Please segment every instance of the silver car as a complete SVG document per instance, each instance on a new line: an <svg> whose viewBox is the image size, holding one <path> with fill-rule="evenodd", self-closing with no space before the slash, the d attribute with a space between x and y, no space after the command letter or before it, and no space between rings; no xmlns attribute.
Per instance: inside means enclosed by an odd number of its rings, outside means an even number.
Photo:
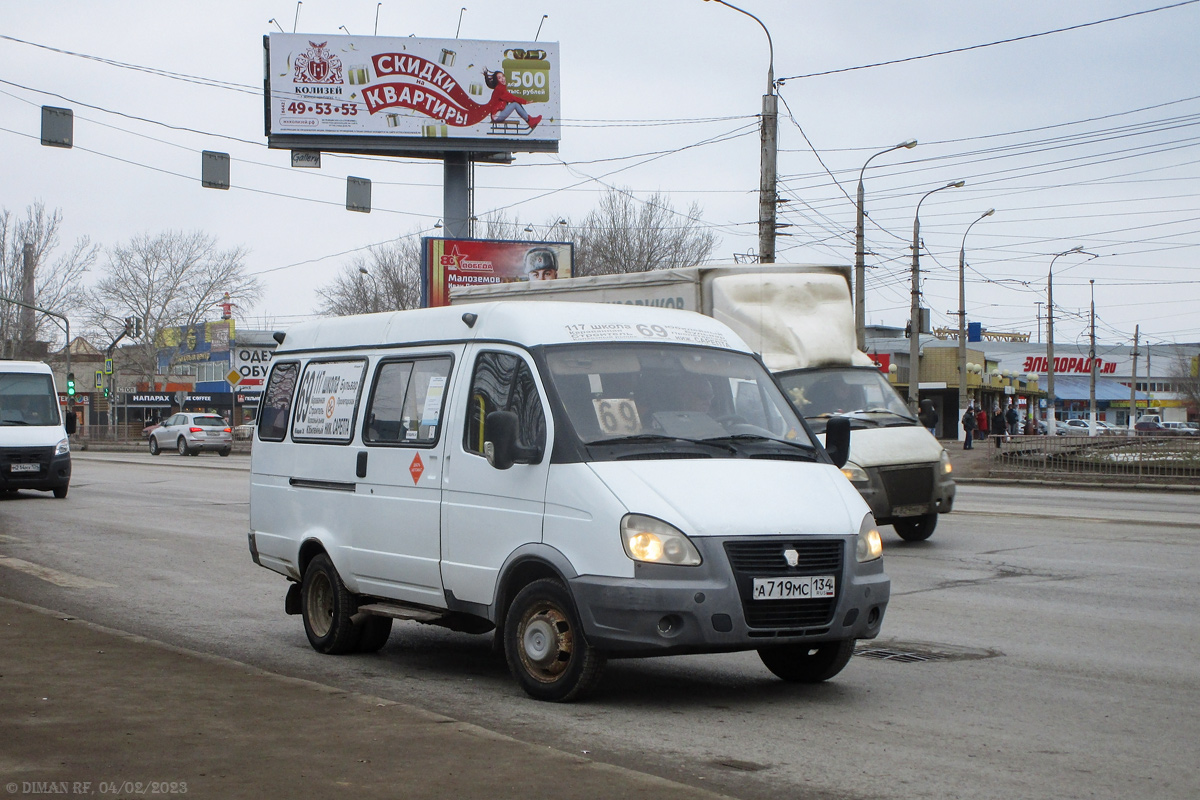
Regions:
<svg viewBox="0 0 1200 800"><path fill-rule="evenodd" d="M148 440L149 450L152 455L157 455L165 449L174 449L181 455L195 455L204 450L216 451L222 456L228 456L231 452L233 439L230 426L223 418L215 414L197 413L177 413L162 422L159 427L150 432Z"/></svg>

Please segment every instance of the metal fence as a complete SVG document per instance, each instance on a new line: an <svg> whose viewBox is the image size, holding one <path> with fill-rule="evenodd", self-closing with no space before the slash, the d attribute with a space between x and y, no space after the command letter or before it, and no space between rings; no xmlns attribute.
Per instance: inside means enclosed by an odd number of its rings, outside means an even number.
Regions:
<svg viewBox="0 0 1200 800"><path fill-rule="evenodd" d="M1106 435L1093 437L1032 435L1010 437L989 448L990 452L989 474L994 477L1097 479L1111 477L1127 478L1139 482L1190 483L1200 479L1200 436L1148 436Z"/></svg>

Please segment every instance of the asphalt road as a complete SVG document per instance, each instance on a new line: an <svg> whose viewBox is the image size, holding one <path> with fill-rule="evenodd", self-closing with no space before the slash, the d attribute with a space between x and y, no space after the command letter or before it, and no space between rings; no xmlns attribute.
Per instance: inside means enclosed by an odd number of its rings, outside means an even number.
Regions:
<svg viewBox="0 0 1200 800"><path fill-rule="evenodd" d="M34 492L0 499L0 594L122 630L319 682L414 704L509 735L745 798L1079 798L1200 797L1194 746L1200 739L1200 601L1195 590L1200 562L1200 495L1061 490L1037 487L961 486L957 508L926 543L905 544L885 528L885 564L893 580L893 597L874 656L860 653L834 681L815 687L790 686L773 678L752 653L611 662L600 692L587 703L564 706L532 702L517 688L487 638L399 622L387 647L375 656L326 657L311 651L298 618L283 614L284 579L252 564L246 547L248 458L78 454L70 496L62 502Z"/></svg>

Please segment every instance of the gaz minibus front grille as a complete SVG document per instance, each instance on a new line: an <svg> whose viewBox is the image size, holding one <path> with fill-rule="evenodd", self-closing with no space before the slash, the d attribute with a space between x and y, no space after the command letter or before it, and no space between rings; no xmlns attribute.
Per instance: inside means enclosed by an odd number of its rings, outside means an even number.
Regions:
<svg viewBox="0 0 1200 800"><path fill-rule="evenodd" d="M831 621L842 588L843 574L842 568L845 545L843 540L770 539L766 540L731 540L723 543L742 602L746 624L752 628L803 628L826 625ZM752 600L753 578L767 578L794 577L809 575L831 575L836 577L835 597L798 600ZM796 565L790 567L786 552L794 550Z"/></svg>

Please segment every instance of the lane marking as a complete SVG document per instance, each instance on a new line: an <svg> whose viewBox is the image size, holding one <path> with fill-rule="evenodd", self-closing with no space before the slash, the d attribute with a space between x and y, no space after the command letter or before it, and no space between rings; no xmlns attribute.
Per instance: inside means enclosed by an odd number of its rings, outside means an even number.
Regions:
<svg viewBox="0 0 1200 800"><path fill-rule="evenodd" d="M0 566L11 568L64 588L81 589L116 588L115 585L98 581L64 572L16 558L5 556L0 556Z"/></svg>

